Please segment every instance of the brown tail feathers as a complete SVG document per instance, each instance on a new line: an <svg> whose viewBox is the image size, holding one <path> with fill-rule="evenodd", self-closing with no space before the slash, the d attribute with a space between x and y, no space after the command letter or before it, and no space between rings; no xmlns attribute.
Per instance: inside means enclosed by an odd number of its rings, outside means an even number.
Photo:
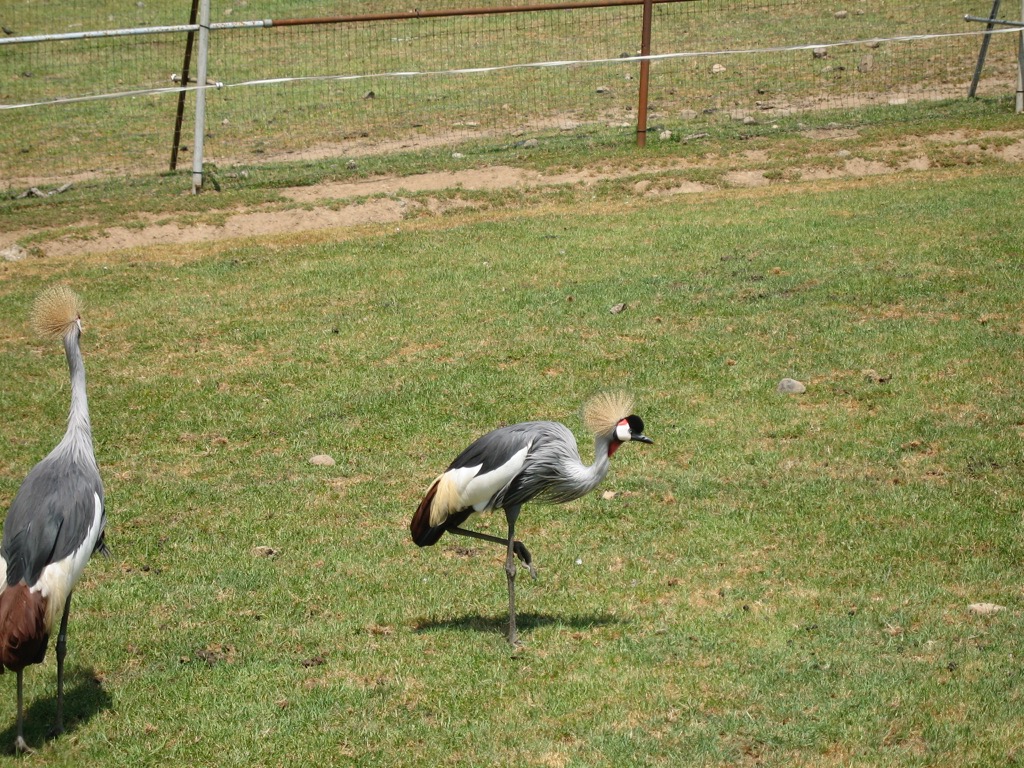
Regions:
<svg viewBox="0 0 1024 768"><path fill-rule="evenodd" d="M423 547L432 545L438 541L444 532L444 526L435 528L430 526L431 506L437 490L440 477L431 486L417 509L411 521L410 528L413 540L418 546Z"/></svg>
<svg viewBox="0 0 1024 768"><path fill-rule="evenodd" d="M31 592L26 584L22 583L15 586L7 586L0 595L0 665L15 672L26 666L42 662L45 656L50 631L45 622L46 606L47 602L40 592Z"/></svg>

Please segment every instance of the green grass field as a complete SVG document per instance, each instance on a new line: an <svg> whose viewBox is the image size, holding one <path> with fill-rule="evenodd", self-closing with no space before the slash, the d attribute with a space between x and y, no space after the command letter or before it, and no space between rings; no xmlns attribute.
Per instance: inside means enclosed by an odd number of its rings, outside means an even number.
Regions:
<svg viewBox="0 0 1024 768"><path fill-rule="evenodd" d="M96 448L107 490L111 558L91 563L73 601L69 646L68 735L45 740L54 711L54 658L26 672L27 740L40 751L24 764L71 765L365 766L1019 765L1022 682L1022 350L1020 168L964 164L919 174L640 201L623 189L512 200L505 208L410 220L329 238L304 236L17 262L0 267L0 410L0 500L5 508L25 473L61 436L69 392L60 347L31 337L26 317L35 294L57 280L73 286L87 301L84 344ZM585 442L578 411L587 396L610 387L631 390L655 446L625 446L599 492L564 507L526 506L516 532L533 551L540 578L519 580L521 653L505 644L505 582L500 548L457 539L421 551L409 540L407 524L426 486L471 439L499 424L534 418L562 419ZM14 741L14 678L0 688L0 745ZM807 383L803 396L780 396L774 387L786 375ZM126 209L158 199L126 188L118 199ZM979 601L1005 607L989 617L968 612ZM63 202L25 201L47 216ZM308 463L319 452L336 458L333 468ZM504 521L496 515L480 524L499 535Z"/></svg>

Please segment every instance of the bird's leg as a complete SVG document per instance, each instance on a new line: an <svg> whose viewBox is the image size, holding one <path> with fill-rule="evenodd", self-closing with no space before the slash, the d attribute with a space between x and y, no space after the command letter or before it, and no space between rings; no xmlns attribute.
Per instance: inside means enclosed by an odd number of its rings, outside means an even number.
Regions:
<svg viewBox="0 0 1024 768"><path fill-rule="evenodd" d="M64 661L67 650L67 627L71 602L71 593L66 600L55 647L57 664L57 702L56 721L50 731L50 736L57 736L64 732L63 716L64 694L63 686L64 670Z"/></svg>
<svg viewBox="0 0 1024 768"><path fill-rule="evenodd" d="M507 553L505 567L508 582L509 604L509 623L508 642L514 646L520 646L516 624L515 601L515 581L517 569L515 560L516 554L515 550L514 529L515 523L519 513L519 506L506 509L506 517L508 525Z"/></svg>
<svg viewBox="0 0 1024 768"><path fill-rule="evenodd" d="M509 543L506 539L459 527L449 527L447 532L500 544L504 546ZM532 578L537 579L537 572L535 567L532 562L532 557L529 551L521 541L513 541L513 551L515 555L529 570Z"/></svg>
<svg viewBox="0 0 1024 768"><path fill-rule="evenodd" d="M16 738L14 746L15 753L30 753L34 751L28 747L24 739L23 732L23 670L19 669L16 674L17 676L17 709Z"/></svg>

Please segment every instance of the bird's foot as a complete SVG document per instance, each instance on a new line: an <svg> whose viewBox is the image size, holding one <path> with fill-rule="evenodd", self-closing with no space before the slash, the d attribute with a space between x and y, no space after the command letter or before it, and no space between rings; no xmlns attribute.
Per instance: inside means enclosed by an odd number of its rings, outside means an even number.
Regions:
<svg viewBox="0 0 1024 768"><path fill-rule="evenodd" d="M521 541L515 541L513 545L513 550L518 559L527 567L533 580L537 578L537 571L532 562L532 557L529 551Z"/></svg>
<svg viewBox="0 0 1024 768"><path fill-rule="evenodd" d="M33 754L34 750L27 745L22 735L17 735L13 748L15 754Z"/></svg>
<svg viewBox="0 0 1024 768"><path fill-rule="evenodd" d="M62 722L58 722L53 725L47 732L47 739L53 739L61 735L65 732L65 729Z"/></svg>

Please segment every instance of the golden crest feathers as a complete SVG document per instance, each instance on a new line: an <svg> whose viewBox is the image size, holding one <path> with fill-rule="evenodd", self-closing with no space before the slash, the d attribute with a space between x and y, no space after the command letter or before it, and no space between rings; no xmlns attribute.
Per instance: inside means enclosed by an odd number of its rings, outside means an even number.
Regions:
<svg viewBox="0 0 1024 768"><path fill-rule="evenodd" d="M598 435L613 432L619 421L633 414L634 401L631 395L624 392L606 392L596 395L588 401L584 407L583 418L586 428L593 434Z"/></svg>
<svg viewBox="0 0 1024 768"><path fill-rule="evenodd" d="M32 326L40 336L58 338L65 336L72 326L80 319L83 303L79 296L67 286L55 285L40 294L33 305L32 316Z"/></svg>

